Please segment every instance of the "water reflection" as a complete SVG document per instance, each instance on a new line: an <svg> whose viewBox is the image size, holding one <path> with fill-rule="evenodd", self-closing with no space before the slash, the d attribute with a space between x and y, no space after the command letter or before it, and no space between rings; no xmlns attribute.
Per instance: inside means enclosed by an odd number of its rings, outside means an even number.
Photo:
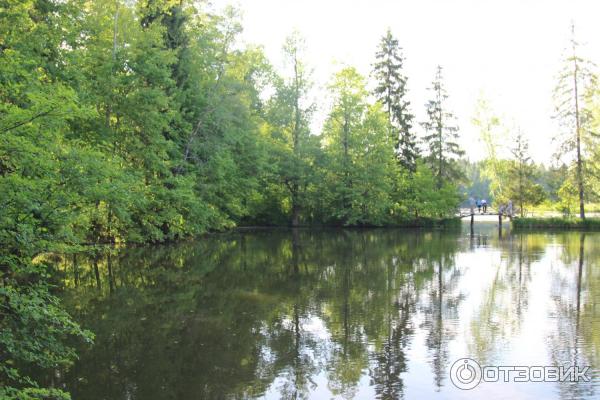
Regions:
<svg viewBox="0 0 600 400"><path fill-rule="evenodd" d="M74 399L243 399L250 398L313 399L484 398L593 398L598 395L600 343L600 270L595 266L600 257L596 234L514 234L490 224L455 232L391 230L264 230L213 236L194 243L105 251L67 257L56 268L57 281L63 288L63 299L77 320L97 334L95 346L81 349L81 359L69 371L57 371L49 380L70 390ZM467 393L452 387L447 373L455 358L470 356L484 365L592 365L594 377L591 383L569 384L545 383L486 383Z"/></svg>

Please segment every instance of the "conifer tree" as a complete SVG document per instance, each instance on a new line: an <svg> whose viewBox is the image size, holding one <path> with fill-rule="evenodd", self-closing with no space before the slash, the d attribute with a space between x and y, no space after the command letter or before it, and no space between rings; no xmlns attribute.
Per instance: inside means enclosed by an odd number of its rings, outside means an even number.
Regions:
<svg viewBox="0 0 600 400"><path fill-rule="evenodd" d="M465 154L457 142L458 136L458 128L455 123L455 116L445 108L448 95L443 83L442 67L438 66L436 72L435 77L429 90L433 97L426 103L427 119L422 125L426 131L426 135L422 138L428 148L429 154L427 160L435 175L438 188L442 187L445 180L456 181L462 176L456 161Z"/></svg>
<svg viewBox="0 0 600 400"><path fill-rule="evenodd" d="M416 160L419 156L415 136L412 131L412 122L414 118L409 109L410 104L406 97L407 93L407 78L403 73L404 58L398 40L394 38L389 28L382 38L379 45L374 66L374 75L377 81L375 92L376 97L383 105L388 118L388 128L399 163L413 173L416 168Z"/></svg>
<svg viewBox="0 0 600 400"><path fill-rule="evenodd" d="M579 44L575 38L575 29L573 24L571 27L572 33L570 53L564 60L564 65L559 77L558 83L554 93L556 105L556 118L564 129L564 134L559 137L560 147L557 155L561 158L573 159L575 178L578 193L580 218L585 219L585 210L584 206L586 173L584 163L586 154L585 141L590 142L594 136L589 128L590 118L589 110L586 106L586 98L589 93L589 89L594 85L596 78L591 69L591 62L581 57L579 53Z"/></svg>

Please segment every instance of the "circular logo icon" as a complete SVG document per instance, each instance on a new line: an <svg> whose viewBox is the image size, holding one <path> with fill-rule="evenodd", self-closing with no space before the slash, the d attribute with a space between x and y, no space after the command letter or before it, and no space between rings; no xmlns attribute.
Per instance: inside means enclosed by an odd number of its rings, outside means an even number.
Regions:
<svg viewBox="0 0 600 400"><path fill-rule="evenodd" d="M480 365L475 360L468 358L462 358L453 363L450 372L450 378L453 384L458 388L464 390L469 390L475 388L480 383L482 376L482 371Z"/></svg>

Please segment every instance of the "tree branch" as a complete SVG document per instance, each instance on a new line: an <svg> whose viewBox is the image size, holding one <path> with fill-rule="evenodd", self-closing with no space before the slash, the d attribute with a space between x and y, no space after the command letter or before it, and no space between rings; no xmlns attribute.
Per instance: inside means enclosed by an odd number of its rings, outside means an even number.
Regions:
<svg viewBox="0 0 600 400"><path fill-rule="evenodd" d="M40 118L44 117L52 113L55 109L56 108L51 108L48 110L40 113L32 117L25 121L20 122L6 128L2 129L1 133L5 133L9 131L32 122L37 119Z"/></svg>

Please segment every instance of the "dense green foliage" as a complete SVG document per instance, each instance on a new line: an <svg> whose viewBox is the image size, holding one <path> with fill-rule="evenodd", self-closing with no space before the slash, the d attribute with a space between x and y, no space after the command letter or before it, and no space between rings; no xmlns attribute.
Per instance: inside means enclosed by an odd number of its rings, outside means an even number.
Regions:
<svg viewBox="0 0 600 400"><path fill-rule="evenodd" d="M346 68L336 75L330 87L334 105L324 127L323 138L326 163L329 167L326 172L325 189L320 193L328 193L330 197L327 202L331 208L328 213L335 219L345 224L380 224L385 222L393 205L392 186L397 179L394 161L393 145L386 131L386 119L379 106L369 106L366 101L367 95L364 79L352 68Z"/></svg>
<svg viewBox="0 0 600 400"><path fill-rule="evenodd" d="M383 86L369 94L365 79L350 67L334 75L329 91L334 102L322 132L311 132L311 117L316 106L310 101L310 67L304 62L302 38L295 32L284 43L285 68L280 72L269 63L261 48L237 42L242 26L234 8L216 14L203 2L160 0L156 1L8 0L0 5L0 283L0 397L28 398L69 396L56 389L43 389L22 370L65 367L76 357L66 339L92 339L60 309L45 271L48 254L69 251L83 245L171 241L242 224L300 225L305 224L364 225L428 224L453 215L459 200L455 181L440 182L419 158L408 105L399 45L389 34L383 37L375 72ZM387 67L390 79L382 81ZM381 97L387 89L392 97Z"/></svg>

